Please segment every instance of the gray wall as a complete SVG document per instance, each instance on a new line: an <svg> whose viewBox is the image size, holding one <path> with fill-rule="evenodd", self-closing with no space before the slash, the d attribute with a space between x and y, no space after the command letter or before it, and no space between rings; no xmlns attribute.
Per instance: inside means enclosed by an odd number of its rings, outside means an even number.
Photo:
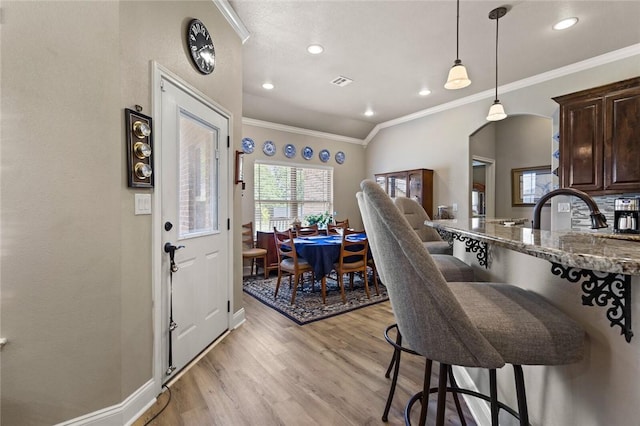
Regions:
<svg viewBox="0 0 640 426"><path fill-rule="evenodd" d="M604 308L580 306L580 287L561 280L549 273L550 263L497 247L492 247L492 266L490 270L478 267L475 257L456 244L455 254L474 264L482 278L509 282L535 290L586 327L589 336L586 360L572 366L544 367L527 367L525 371L532 424L551 426L573 426L625 425L636 418L640 399L636 386L640 379L640 367L637 362L640 355L640 340L633 340L629 345L619 334L619 330L610 328ZM436 170L435 204L460 203L459 215L468 214L470 174L469 136L485 124L485 117L492 100L479 101L382 130L373 139L367 148L367 176L389 168L405 169L424 166ZM530 114L551 118L558 107L551 97L640 75L640 56L635 56L502 94L500 98L510 116ZM498 374L500 395L515 406L511 372L506 369ZM638 301L634 295L632 315L637 319ZM483 390L487 390L482 381L478 380ZM479 376L475 371L469 371L474 377Z"/></svg>
<svg viewBox="0 0 640 426"><path fill-rule="evenodd" d="M2 351L2 424L39 425L59 422L120 403L152 378L153 354L151 216L133 216L134 193L154 191L127 189L123 109L139 104L151 115L151 60L157 61L233 113L233 145L240 146L242 103L242 43L210 1L111 1L97 2L3 1L1 33L1 159L0 180L2 252L1 274L1 332L10 342ZM213 74L207 77L195 73L183 42L186 24L194 16L206 23L216 43L217 65ZM240 260L234 261L236 302L241 298ZM240 209L240 193L236 192L235 205Z"/></svg>
<svg viewBox="0 0 640 426"><path fill-rule="evenodd" d="M551 155L552 127L550 118L528 115L510 116L503 120L486 125L469 137L470 155L477 155L495 160L495 216L501 218L527 218L529 224L533 214L533 207L522 207L512 206L511 190L512 169L518 168L542 166L551 164ZM543 225L543 229L548 227L549 207L543 207L543 214L546 218Z"/></svg>

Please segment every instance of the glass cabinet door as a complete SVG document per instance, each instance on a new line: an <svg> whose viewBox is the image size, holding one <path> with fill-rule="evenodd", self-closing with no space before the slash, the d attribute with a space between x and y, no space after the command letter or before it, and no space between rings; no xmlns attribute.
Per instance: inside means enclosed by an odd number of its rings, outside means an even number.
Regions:
<svg viewBox="0 0 640 426"><path fill-rule="evenodd" d="M386 176L382 175L376 175L375 178L377 184L386 192L388 192L387 189L387 180Z"/></svg>
<svg viewBox="0 0 640 426"><path fill-rule="evenodd" d="M391 198L403 197L407 197L407 179L406 174L402 173L404 174L390 175L388 177L388 193Z"/></svg>
<svg viewBox="0 0 640 426"><path fill-rule="evenodd" d="M421 205L423 204L422 193L423 193L422 188L423 183L422 180L422 173L409 173L409 196L414 199L418 201Z"/></svg>

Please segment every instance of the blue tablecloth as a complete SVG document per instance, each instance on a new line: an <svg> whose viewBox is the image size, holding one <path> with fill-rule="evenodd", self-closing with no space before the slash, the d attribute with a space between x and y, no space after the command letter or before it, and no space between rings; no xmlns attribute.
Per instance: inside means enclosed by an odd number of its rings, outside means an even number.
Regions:
<svg viewBox="0 0 640 426"><path fill-rule="evenodd" d="M316 279L320 279L330 273L333 268L333 265L339 261L341 243L343 238L339 235L334 235L330 236L314 236L295 238L294 243L298 256L304 258L313 268ZM365 234L352 234L346 237L350 240L361 240L366 238Z"/></svg>

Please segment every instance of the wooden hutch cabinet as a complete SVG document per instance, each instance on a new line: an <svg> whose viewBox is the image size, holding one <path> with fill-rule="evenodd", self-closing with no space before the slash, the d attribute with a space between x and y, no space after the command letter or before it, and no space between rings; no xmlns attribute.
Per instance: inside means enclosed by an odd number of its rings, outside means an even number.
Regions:
<svg viewBox="0 0 640 426"><path fill-rule="evenodd" d="M561 186L575 188L595 195L628 192L640 192L640 77L626 80L554 98L560 105L560 162L559 173Z"/></svg>
<svg viewBox="0 0 640 426"><path fill-rule="evenodd" d="M386 192L391 198L402 197L408 197L417 199L431 218L433 218L433 170L425 169L416 169L414 170L400 171L375 175L375 180Z"/></svg>

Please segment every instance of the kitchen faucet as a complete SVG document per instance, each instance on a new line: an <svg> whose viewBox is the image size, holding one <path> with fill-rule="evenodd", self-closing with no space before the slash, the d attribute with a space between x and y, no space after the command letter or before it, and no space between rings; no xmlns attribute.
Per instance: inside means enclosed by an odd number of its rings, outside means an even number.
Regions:
<svg viewBox="0 0 640 426"><path fill-rule="evenodd" d="M533 214L534 217L532 227L534 229L540 229L540 219L542 206L551 198L557 195L573 195L583 200L589 208L591 213L590 215L592 224L591 228L596 229L608 227L605 216L599 210L595 200L586 193L577 189L569 188L559 188L544 195L540 198L535 206Z"/></svg>

